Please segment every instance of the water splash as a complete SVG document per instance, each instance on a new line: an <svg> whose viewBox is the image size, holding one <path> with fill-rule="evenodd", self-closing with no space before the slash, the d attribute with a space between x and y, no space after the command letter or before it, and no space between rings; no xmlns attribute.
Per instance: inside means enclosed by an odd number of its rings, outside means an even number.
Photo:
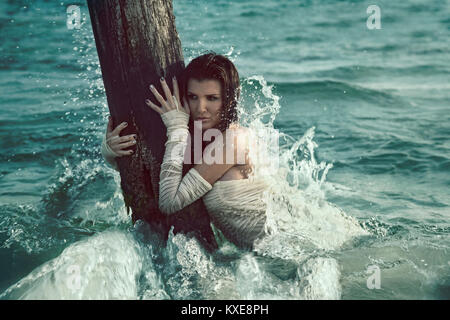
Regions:
<svg viewBox="0 0 450 320"><path fill-rule="evenodd" d="M136 299L138 290L137 281L142 265L143 256L139 247L130 234L119 231L110 231L87 238L72 245L65 249L60 256L46 263L6 290L0 297L5 299Z"/></svg>
<svg viewBox="0 0 450 320"><path fill-rule="evenodd" d="M242 122L253 130L278 137L286 142L280 147L278 154L271 154L277 159L270 159L274 162L277 162L278 168L276 172L256 171L256 174L263 175L271 187L266 196L268 220L267 227L271 234L282 232L286 234L294 235L302 245L307 247L314 246L321 250L337 249L353 237L367 234L355 219L347 215L340 209L326 200L326 195L323 189L328 171L332 168L332 164L316 160L315 152L318 147L314 140L315 128L309 128L301 138L294 138L274 128L274 120L280 110L279 97L273 93L273 86L268 85L262 76L252 76L244 81L244 85L247 89L246 95L251 97L241 110ZM266 147L269 140L266 135L260 144ZM248 90L247 86L252 86L252 90ZM280 252L284 250L280 248Z"/></svg>
<svg viewBox="0 0 450 320"><path fill-rule="evenodd" d="M309 128L301 138L294 138L274 128L274 120L280 110L279 97L272 92L274 86L269 86L262 76L253 76L244 81L245 86L252 86L249 101L241 110L242 123L264 137L259 143L267 149L268 136L275 136L285 141L276 154L272 154L277 164L276 170L269 170L265 167L261 170L255 170L254 175L263 177L270 187L264 197L267 207L266 232L270 235L257 242L254 250L261 256L282 260L280 269L285 268L288 273L290 261L299 266L297 274L297 285L301 288L298 297L307 299L311 298L320 299L339 298L340 294L338 261L328 255L338 250L346 243L354 238L368 234L353 217L349 216L341 209L326 200L326 193L323 187L326 183L326 175L333 165L316 159L315 151L319 146L314 142L315 128ZM247 295L250 299L260 295L268 297L266 289L257 280L261 273L248 258L243 265L254 271L248 273L255 275L246 287L256 288ZM286 289L276 293L284 297L290 290ZM331 285L327 290L323 284L327 282ZM325 270L321 276L319 270Z"/></svg>
<svg viewBox="0 0 450 320"><path fill-rule="evenodd" d="M41 202L43 212L52 217L65 218L73 220L81 220L81 225L88 223L96 224L106 223L109 225L118 225L124 223L128 223L130 220L123 205L123 198L120 188L120 178L118 174L105 166L100 166L98 159L84 159L80 161L73 161L73 157L65 157L58 162L56 168L57 173L49 187ZM115 184L111 186L112 197L105 197L93 196L100 191L104 192L105 188L101 187L105 182L112 178L115 180ZM76 153L73 149L72 154Z"/></svg>
<svg viewBox="0 0 450 320"><path fill-rule="evenodd" d="M170 232L166 249L163 251L164 261L164 269L163 276L166 280L166 284L171 295L175 299L228 299L239 298L235 288L236 284L232 270L229 266L220 264L213 260L213 257L207 253L195 238L190 238L182 234L173 235L173 227Z"/></svg>

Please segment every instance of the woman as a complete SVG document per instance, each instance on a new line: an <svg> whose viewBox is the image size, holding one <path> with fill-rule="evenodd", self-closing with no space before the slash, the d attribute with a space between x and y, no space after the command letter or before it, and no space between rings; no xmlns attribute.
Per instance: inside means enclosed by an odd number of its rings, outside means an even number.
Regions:
<svg viewBox="0 0 450 320"><path fill-rule="evenodd" d="M195 59L185 69L182 92L184 97L182 107L177 81L173 78L173 96L163 78L161 80L165 98L153 87L151 89L161 106L156 105L147 100L149 107L158 112L167 128L167 143L160 174L159 206L162 212L169 214L177 211L198 199L202 198L213 223L227 239L241 249L250 249L251 253L240 258L237 264L238 273L251 278L264 270L282 280L295 279L287 284L304 299L335 299L340 297L339 266L334 258L316 256L327 247L314 240L330 235L313 226L303 228L304 234L276 232L270 234L266 233L267 210L276 210L281 206L273 206L273 199L265 196L276 194L284 199L280 205L285 203L284 195L270 187L265 177L261 177L258 173L263 171L260 163L256 163L254 140L250 144L251 131L238 125L237 120L237 102L239 95L239 77L233 63L223 56L208 53ZM245 164L235 161L209 164L205 161L192 166L186 175L182 177L183 162L189 134L201 126L204 133L216 129L222 133L223 143L219 138L205 146L203 155L208 155L211 150L217 151L222 150L222 161L229 153L244 154ZM112 130L112 125L110 120L106 141L103 145L102 152L107 160L114 166L114 157L132 153L123 150L135 141L133 136L118 137L123 124ZM363 234L358 225L339 215L334 219L331 215L325 218L338 223L351 236ZM299 206L293 211L300 210L296 217L308 225L314 221L309 211ZM238 138L238 143L229 138L228 132L234 132ZM242 281L251 287L255 283L253 278L248 281ZM286 224L290 224L288 219L280 225Z"/></svg>
<svg viewBox="0 0 450 320"><path fill-rule="evenodd" d="M162 212L170 214L180 210L198 199L202 198L214 224L228 240L241 248L252 249L255 241L263 237L266 218L265 212L266 208L262 196L268 186L261 180L249 178L248 173L252 171L253 165L249 156L248 131L237 124L237 102L239 95L239 75L233 63L226 57L212 53L208 53L193 60L185 69L183 83L183 106L177 80L172 78L174 93L170 91L165 79L161 78L161 84L164 92L162 96L153 85L149 87L161 106L153 104L150 100L146 100L147 105L160 115L167 128L167 137L166 148L160 172L160 190L159 207ZM112 131L112 123L110 119L106 136L102 145L102 153L107 161L117 170L114 157L129 155L133 152L124 149L136 143L135 134L119 138L119 133L127 124L121 124ZM204 134L217 136L215 140L202 148L202 154L214 157L215 162L194 160L195 165L182 178L182 171L189 134L200 128Z"/></svg>

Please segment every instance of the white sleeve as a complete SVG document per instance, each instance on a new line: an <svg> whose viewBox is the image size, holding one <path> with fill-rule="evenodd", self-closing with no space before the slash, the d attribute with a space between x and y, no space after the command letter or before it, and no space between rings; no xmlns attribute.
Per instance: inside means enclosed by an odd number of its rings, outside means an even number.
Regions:
<svg viewBox="0 0 450 320"><path fill-rule="evenodd" d="M106 137L104 134L102 142L101 151L102 155L105 160L111 167L117 171L119 171L119 169L116 161L115 158L118 157L118 153L117 155L109 146L106 141Z"/></svg>
<svg viewBox="0 0 450 320"><path fill-rule="evenodd" d="M159 208L161 212L168 214L176 212L187 206L195 201L212 189L212 185L208 182L192 167L182 179L182 171L184 158L184 154L186 149L189 133L188 129L189 115L183 111L173 110L160 115L167 128L167 135L168 139L165 145L166 147L165 152L161 166L159 188Z"/></svg>

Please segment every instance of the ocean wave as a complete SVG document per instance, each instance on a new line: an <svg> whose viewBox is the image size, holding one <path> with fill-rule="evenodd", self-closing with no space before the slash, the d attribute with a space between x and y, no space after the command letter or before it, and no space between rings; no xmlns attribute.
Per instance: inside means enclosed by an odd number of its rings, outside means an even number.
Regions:
<svg viewBox="0 0 450 320"><path fill-rule="evenodd" d="M342 101L353 100L362 100L368 103L372 102L376 105L385 106L390 106L394 103L398 103L401 99L396 96L386 92L367 88L347 82L327 79L322 80L308 81L303 82L285 83L280 82L274 83L275 87L275 92L283 96L290 96L297 95L312 96L317 99L326 100L331 100L338 99Z"/></svg>
<svg viewBox="0 0 450 320"><path fill-rule="evenodd" d="M416 174L419 172L441 172L442 168L448 165L450 159L443 154L437 155L431 150L426 148L422 145L417 145L416 143L405 140L399 140L395 141L388 141L377 149L370 152L364 152L359 157L349 158L346 159L347 164L358 170L371 174L394 172L403 172L411 174ZM347 140L352 141L351 136ZM363 145L362 148L368 147Z"/></svg>
<svg viewBox="0 0 450 320"><path fill-rule="evenodd" d="M368 78L376 76L385 76L387 75L396 76L400 75L405 76L430 75L434 76L439 74L446 75L450 71L447 66L438 64L417 64L419 65L401 66L378 66L356 65L338 67L316 73L319 75L327 75L331 77L337 77L345 79L362 78Z"/></svg>

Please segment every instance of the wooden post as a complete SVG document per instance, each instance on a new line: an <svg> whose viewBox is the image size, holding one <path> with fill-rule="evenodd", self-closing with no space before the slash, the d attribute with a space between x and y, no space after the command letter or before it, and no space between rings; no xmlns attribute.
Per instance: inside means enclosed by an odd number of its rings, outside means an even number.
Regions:
<svg viewBox="0 0 450 320"><path fill-rule="evenodd" d="M173 224L175 232L192 233L209 250L215 250L217 246L206 209L200 199L182 211L170 216L163 215L158 209L159 175L166 139L166 129L159 115L145 104L145 99L151 99L154 103L158 103L148 88L151 83L162 93L159 78L163 76L170 80L174 76L179 76L184 67L184 63L181 45L176 29L171 0L87 0L109 108L115 126L125 120L129 124L122 134L138 133L138 142L133 155L117 158L121 177L121 185L127 210L131 208L133 222L141 218L149 223L153 231L167 239L169 229ZM172 81L166 81L170 86Z"/></svg>

